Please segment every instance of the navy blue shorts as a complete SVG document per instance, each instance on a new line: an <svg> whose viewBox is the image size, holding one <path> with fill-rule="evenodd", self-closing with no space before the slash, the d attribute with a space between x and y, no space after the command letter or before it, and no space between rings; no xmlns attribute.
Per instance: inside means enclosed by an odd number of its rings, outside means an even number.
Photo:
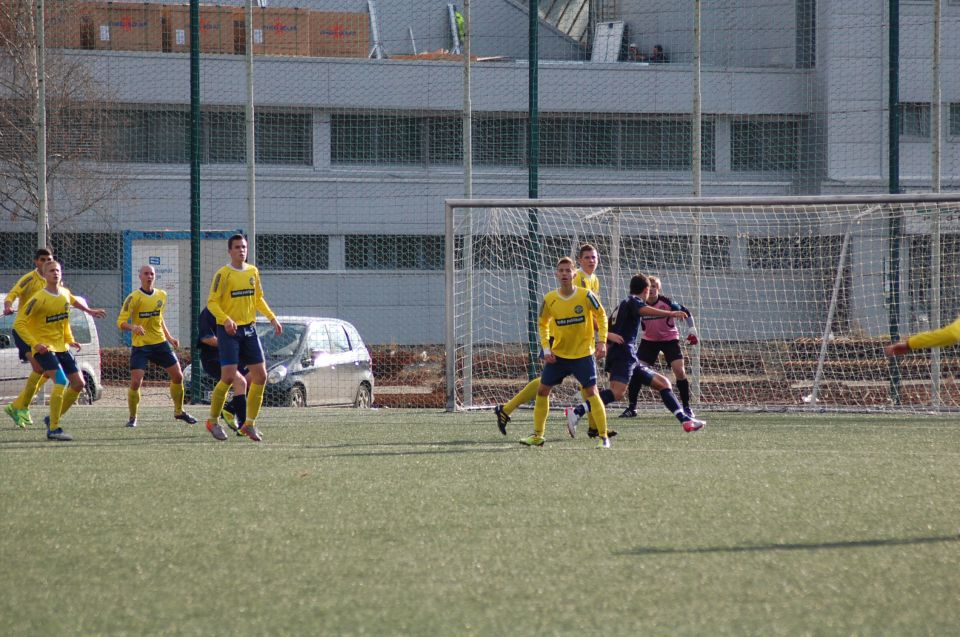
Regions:
<svg viewBox="0 0 960 637"><path fill-rule="evenodd" d="M164 341L153 345L138 346L132 347L130 358L130 370L146 370L149 361L165 369L166 369L178 363L178 360L169 342Z"/></svg>
<svg viewBox="0 0 960 637"><path fill-rule="evenodd" d="M662 351L668 364L676 360L683 360L683 355L679 344L679 340L663 341L655 341L641 340L638 347L637 356L638 360L649 365L655 365L659 355Z"/></svg>
<svg viewBox="0 0 960 637"><path fill-rule="evenodd" d="M12 332L13 339L19 353L19 357L21 361L26 362L29 360L27 355L32 351L32 348L24 342L15 329Z"/></svg>
<svg viewBox="0 0 960 637"><path fill-rule="evenodd" d="M568 359L557 357L555 363L546 363L541 374L541 384L553 387L561 383L565 377L572 374L576 378L583 388L589 388L597 385L597 372L595 358L591 355L576 359Z"/></svg>
<svg viewBox="0 0 960 637"><path fill-rule="evenodd" d="M222 325L217 324L217 334L220 362L221 366L232 365L252 365L264 362L263 350L255 328L255 324L237 325L236 334L232 336L227 333Z"/></svg>
<svg viewBox="0 0 960 637"><path fill-rule="evenodd" d="M611 347L608 352L605 363L605 370L609 375L611 381L616 381L628 384L635 368L638 364L637 360L630 351L623 347Z"/></svg>
<svg viewBox="0 0 960 637"><path fill-rule="evenodd" d="M41 366L44 370L49 371L61 369L68 376L79 372L74 358L69 351L61 352L56 352L48 351L46 354L34 354L35 359Z"/></svg>
<svg viewBox="0 0 960 637"><path fill-rule="evenodd" d="M201 364L204 371L209 377L215 380L219 380L222 374L222 370L220 362L216 357L212 358L205 356L201 356ZM249 370L246 365L240 365L237 370L241 375L246 376Z"/></svg>

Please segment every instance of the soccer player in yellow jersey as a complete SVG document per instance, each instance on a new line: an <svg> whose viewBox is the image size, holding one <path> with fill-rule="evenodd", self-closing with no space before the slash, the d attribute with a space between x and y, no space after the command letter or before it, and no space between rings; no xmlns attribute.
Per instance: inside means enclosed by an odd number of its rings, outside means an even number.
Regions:
<svg viewBox="0 0 960 637"><path fill-rule="evenodd" d="M43 373L43 369L35 359L33 352L20 335L25 321L25 314L20 312L14 322L12 333L13 339L18 348L20 360L31 364L32 370L22 393L11 403L5 407L5 411L19 427L24 428L33 423L29 410L29 406L47 379ZM4 301L3 315L13 314L13 303L19 300L19 308L25 308L35 293L47 285L41 270L45 264L54 260L53 253L49 248L38 248L35 253L35 269L21 277L7 295ZM92 309L80 298L71 296L71 305L96 318L102 318L107 314L103 308ZM55 377L55 384L67 385L67 378L60 369Z"/></svg>
<svg viewBox="0 0 960 637"><path fill-rule="evenodd" d="M184 395L183 376L179 361L173 348L179 347L179 341L171 335L165 323L164 316L167 305L167 295L165 291L154 287L156 272L152 266L146 264L140 268L138 275L141 287L129 294L123 303L117 322L119 329L132 333L132 346L130 360L131 380L127 395L129 417L126 427L136 427L142 384L148 363L152 362L165 370L170 380L170 394L174 404L174 418L189 424L196 424L196 419L183 410Z"/></svg>
<svg viewBox="0 0 960 637"><path fill-rule="evenodd" d="M256 312L260 312L271 321L276 335L282 334L283 327L264 299L258 268L246 262L248 246L244 235L237 234L228 238L228 250L231 262L218 270L214 278L207 301L207 307L217 321L217 338L221 367L220 379L212 393L210 415L206 424L207 429L216 440L226 440L227 434L218 420L226 401L226 397L241 364L248 367L247 418L239 431L255 442L263 440L255 424L262 402L267 376L263 351L255 326Z"/></svg>
<svg viewBox="0 0 960 637"><path fill-rule="evenodd" d="M60 420L84 389L85 383L68 346L72 346L79 351L81 347L72 334L69 322L69 310L74 299L69 290L60 286L62 273L60 264L54 260L44 264L42 271L46 284L44 288L36 292L22 310L25 319L20 332L21 337L31 349L46 378L53 379L61 368L68 380L70 386L55 384L49 403L50 414L47 418L47 436L48 440L65 441L72 440L72 436L64 432L60 426Z"/></svg>
<svg viewBox="0 0 960 637"><path fill-rule="evenodd" d="M592 244L582 244L578 252L579 269L575 273L573 285L586 289L599 298L600 282L595 272L599 264L599 257L597 249ZM506 435L506 426L511 420L510 416L519 406L527 403L535 398L540 382L540 378L534 378L524 388L509 401L502 405L497 405L494 410L497 417L498 425L501 434ZM588 433L592 438L598 436L595 418L591 411L589 418L590 425ZM616 431L608 430L608 436L612 437L618 435ZM585 390L581 388L581 396L586 399Z"/></svg>
<svg viewBox="0 0 960 637"><path fill-rule="evenodd" d="M519 440L522 445L543 446L546 422L549 409L549 396L553 387L561 383L566 376L573 374L581 384L592 411L596 412L596 421L600 439L598 448L610 448L605 411L596 387L597 371L593 353L602 358L605 354L608 329L605 311L598 298L590 291L574 285L575 268L572 258L564 257L558 261L556 272L559 287L545 295L538 319L539 334L545 362L535 400L533 435ZM599 343L595 330L599 326Z"/></svg>
<svg viewBox="0 0 960 637"><path fill-rule="evenodd" d="M927 349L950 346L960 342L960 318L958 318L948 325L937 329L917 333L896 343L885 346L884 351L887 356L892 357L903 356L912 350L921 349Z"/></svg>

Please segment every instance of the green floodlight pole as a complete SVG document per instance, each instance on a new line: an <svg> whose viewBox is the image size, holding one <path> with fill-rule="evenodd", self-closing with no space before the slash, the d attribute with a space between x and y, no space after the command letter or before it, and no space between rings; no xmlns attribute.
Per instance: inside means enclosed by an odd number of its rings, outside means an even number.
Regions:
<svg viewBox="0 0 960 637"><path fill-rule="evenodd" d="M900 193L899 148L900 120L899 93L899 0L889 0L889 25L888 48L889 63L888 88L888 130L889 192L894 195ZM888 224L889 248L888 299L888 311L891 342L897 342L900 337L900 279L901 275L900 246L902 235L902 211L898 211L890 216ZM890 395L894 404L900 404L901 377L899 365L895 357L889 357L890 383Z"/></svg>
<svg viewBox="0 0 960 637"><path fill-rule="evenodd" d="M537 0L529 0L528 6L529 18L528 51L528 119L527 142L528 178L528 199L538 199L539 137L538 91L538 39L539 17ZM528 311L527 329L528 335L528 376L531 380L537 376L537 352L539 348L538 327L538 276L537 267L540 263L527 261ZM538 212L536 208L529 208L528 215L527 243L530 249L528 254L538 262L541 250Z"/></svg>
<svg viewBox="0 0 960 637"><path fill-rule="evenodd" d="M200 177L200 120L201 116L200 101L200 59L199 0L190 0L189 7L190 35L190 102L191 106L190 147L190 166L191 268L191 336L190 347L192 366L190 394L193 402L199 402L201 395L201 387L202 371L199 364L199 353L196 347L198 332L198 318L201 308L200 286L201 268L201 258Z"/></svg>

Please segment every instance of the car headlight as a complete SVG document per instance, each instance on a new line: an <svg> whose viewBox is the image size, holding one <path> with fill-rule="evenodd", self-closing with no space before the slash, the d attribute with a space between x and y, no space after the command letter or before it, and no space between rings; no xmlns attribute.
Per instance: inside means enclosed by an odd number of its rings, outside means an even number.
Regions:
<svg viewBox="0 0 960 637"><path fill-rule="evenodd" d="M183 379L184 385L189 385L192 377L192 373L191 366L189 365L183 369Z"/></svg>
<svg viewBox="0 0 960 637"><path fill-rule="evenodd" d="M268 375L267 381L269 384L273 384L282 382L285 378L288 372L287 367L282 365L278 365L271 370Z"/></svg>

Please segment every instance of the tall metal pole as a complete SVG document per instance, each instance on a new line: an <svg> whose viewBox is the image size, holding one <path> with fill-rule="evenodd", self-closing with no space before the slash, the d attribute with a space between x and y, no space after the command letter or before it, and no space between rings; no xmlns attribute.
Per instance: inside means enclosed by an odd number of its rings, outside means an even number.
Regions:
<svg viewBox="0 0 960 637"><path fill-rule="evenodd" d="M932 59L931 135L931 191L938 194L941 189L941 83L940 53L942 9L941 0L934 0ZM941 222L939 205L935 205L932 211L931 246L931 304L929 324L931 328L940 328L941 321ZM931 405L936 409L940 407L941 353L940 348L934 348L931 352Z"/></svg>
<svg viewBox="0 0 960 637"><path fill-rule="evenodd" d="M48 206L47 173L46 105L45 66L45 28L44 21L45 11L44 0L37 0L36 26L35 30L36 36L35 50L36 58L36 98L37 176L38 202L37 219L37 248L46 247L48 242L47 231L47 210Z"/></svg>
<svg viewBox="0 0 960 637"><path fill-rule="evenodd" d="M246 0L246 40L245 47L247 98L245 113L247 185L248 213L248 226L247 230L248 250L247 261L252 264L256 264L257 243L256 238L256 190L255 169L256 165L254 93L253 58L253 0Z"/></svg>
<svg viewBox="0 0 960 637"><path fill-rule="evenodd" d="M888 135L889 193L896 194L900 193L899 160L900 108L899 101L899 0L889 0L888 65ZM888 299L888 311L891 341L896 342L900 337L900 244L902 236L902 212L898 207L892 211L888 224L889 252ZM890 395L894 404L900 404L900 370L896 357L890 357Z"/></svg>
<svg viewBox="0 0 960 637"><path fill-rule="evenodd" d="M464 198L472 199L472 104L471 81L472 27L470 8L470 0L463 0L463 40L462 44L464 60L462 132L463 159L464 171ZM473 315L473 297L472 293L474 282L472 215L473 209L467 209L466 230L463 242L463 259L466 276L465 289L465 303L463 377L463 405L472 406Z"/></svg>
<svg viewBox="0 0 960 637"><path fill-rule="evenodd" d="M539 17L537 0L528 0L528 123L527 138L528 180L528 199L538 199L539 139L538 70L539 47L538 42ZM528 378L533 379L536 375L537 354L539 347L539 342L537 326L538 318L538 272L540 252L540 234L537 208L530 208L528 212L528 227L527 236L529 249L527 265L528 305L527 335L528 339Z"/></svg>
<svg viewBox="0 0 960 637"><path fill-rule="evenodd" d="M701 53L701 0L695 0L694 5L693 79L692 102L692 194L696 197L701 197L702 175L701 167L702 159L701 145L702 141L702 106L701 75L702 58ZM699 312L701 305L701 247L702 221L700 208L693 210L693 234L691 244L692 264L691 297L693 312ZM700 348L693 348L691 355L691 389L694 400L699 400L701 371L700 360Z"/></svg>
<svg viewBox="0 0 960 637"><path fill-rule="evenodd" d="M201 258L200 175L201 145L200 128L201 120L200 97L200 61L199 0L190 0L189 16L190 22L190 93L191 115L190 142L190 205L191 227L191 360L199 362L199 353L195 345L198 334L198 317L201 310L200 282L201 272ZM201 397L201 380L203 375L199 365L194 365L192 369L190 390L193 401L199 401Z"/></svg>

